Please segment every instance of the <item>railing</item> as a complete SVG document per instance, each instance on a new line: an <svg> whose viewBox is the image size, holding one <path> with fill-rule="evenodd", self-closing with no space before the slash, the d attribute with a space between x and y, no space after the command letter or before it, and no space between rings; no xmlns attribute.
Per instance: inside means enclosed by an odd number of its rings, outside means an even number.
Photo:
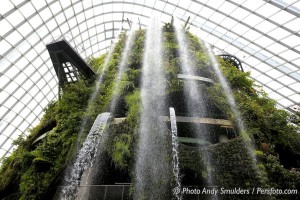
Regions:
<svg viewBox="0 0 300 200"><path fill-rule="evenodd" d="M131 185L129 184L123 185L82 185L78 186L78 192L77 199L82 199L86 200L90 199L105 200L128 200L132 199L132 197L130 193L130 189ZM59 191L61 191L65 186L59 186L56 193L54 199L57 200L59 199ZM88 194L81 198L81 193L85 193Z"/></svg>

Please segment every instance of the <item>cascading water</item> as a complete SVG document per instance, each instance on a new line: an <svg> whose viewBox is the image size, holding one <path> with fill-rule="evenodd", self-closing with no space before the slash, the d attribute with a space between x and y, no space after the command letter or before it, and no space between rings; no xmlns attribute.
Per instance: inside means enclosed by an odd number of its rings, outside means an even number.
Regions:
<svg viewBox="0 0 300 200"><path fill-rule="evenodd" d="M219 65L209 45L206 42L204 43L208 54L212 63L213 70L214 70L221 85L221 87L222 87L228 102L231 107L231 108L235 115L237 122L238 127L240 132L243 132L244 130L244 126L240 113L237 108L233 95L232 91L226 79L221 71L219 67Z"/></svg>
<svg viewBox="0 0 300 200"><path fill-rule="evenodd" d="M198 83L194 80L184 81L184 91L186 99L187 109L189 116L193 116L202 117L206 115L207 110L206 105L204 101L201 88ZM187 39L186 41L184 30L180 26L176 24L175 27L176 34L179 46L179 53L181 64L181 69L182 73L189 75L196 75L195 70L195 64L189 53ZM212 165L211 156L209 152L203 147L200 152L203 157L206 158L206 162L204 163L206 167L208 176L207 177L207 185L211 187L215 186L211 170L213 166ZM209 129L204 126L197 124L193 124L193 127L196 131L197 136L199 139L208 141L209 136L210 132ZM213 198L217 198L215 195Z"/></svg>
<svg viewBox="0 0 300 200"><path fill-rule="evenodd" d="M117 93L119 92L120 82L122 78L122 76L126 70L127 69L127 65L126 67L128 60L130 51L132 47L134 36L135 29L134 28L130 29L129 33L125 46L122 56L121 62L119 66L117 76L115 80L115 83L113 91L116 93L114 94L110 104L110 112L114 113L115 112L115 108L118 102L119 95Z"/></svg>
<svg viewBox="0 0 300 200"><path fill-rule="evenodd" d="M181 185L179 173L180 173L179 164L179 160L178 144L177 133L176 116L174 108L170 108L170 120L171 124L172 140L172 149L173 167L173 173L175 177L176 184L176 188L175 186L177 192L175 192L174 193L174 194L178 200L180 200L182 199L181 192L179 192L177 191L181 191Z"/></svg>
<svg viewBox="0 0 300 200"><path fill-rule="evenodd" d="M76 199L77 195L78 186L79 186L82 176L84 172L90 165L96 154L98 146L99 146L99 142L104 132L106 127L105 127L109 121L111 117L111 113L103 113L99 115L98 115L83 145L78 154L77 159L76 159L71 172L71 176L66 180L65 179L66 184L63 188L62 192L60 194L59 199L65 199L67 200L72 199Z"/></svg>
<svg viewBox="0 0 300 200"><path fill-rule="evenodd" d="M166 199L169 192L170 166L167 160L167 152L169 151L167 148L167 130L165 122L161 120L160 116L162 116L165 108L165 97L164 97L166 85L162 65L162 50L161 46L162 42L160 25L157 19L152 19L147 31L142 72L141 102L142 104L139 131L139 141L136 154L135 173L135 188L134 199Z"/></svg>
<svg viewBox="0 0 300 200"><path fill-rule="evenodd" d="M108 65L114 51L116 43L116 40L120 34L122 30L121 27L118 31L113 43L106 57L102 68L101 71L101 73L99 69L97 72L98 73L100 72L100 74L97 78L96 82L96 86L92 94L89 99L88 104L86 111L86 113L89 113L91 110L93 106L93 104L100 91L100 87L103 81L104 76L105 78L105 73L107 69ZM79 139L81 137L83 133L88 121L88 117L84 117L80 128L79 137L78 135Z"/></svg>
<svg viewBox="0 0 300 200"><path fill-rule="evenodd" d="M208 54L212 63L212 66L223 89L224 93L231 108L235 116L236 122L237 120L237 125L240 133L244 134L244 137L243 137L245 145L246 145L249 156L252 158L253 162L253 169L255 169L256 173L262 174L259 168L257 167L256 162L257 162L256 157L254 154L254 148L251 142L251 139L246 136L245 130L242 118L240 113L236 105L231 88L230 88L229 84L220 69L219 64L214 55L208 43L204 42L205 47Z"/></svg>

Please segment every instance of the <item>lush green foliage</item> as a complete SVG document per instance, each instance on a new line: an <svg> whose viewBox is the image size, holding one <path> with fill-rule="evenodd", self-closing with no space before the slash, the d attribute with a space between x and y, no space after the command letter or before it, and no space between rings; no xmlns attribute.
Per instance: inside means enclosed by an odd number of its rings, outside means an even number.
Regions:
<svg viewBox="0 0 300 200"><path fill-rule="evenodd" d="M115 79L127 36L122 33L105 71L104 64L107 54L97 58L91 58L89 62L97 72L104 72L98 96L93 103L88 101L95 86L80 82L67 85L63 90L63 97L56 102L50 103L40 124L32 129L28 138L19 137L14 143L19 146L11 156L3 161L0 171L0 197L16 192L20 192L20 199L43 199L47 194L52 193L61 180L65 167L72 158L74 151L84 139L97 115L108 110L113 95L118 95L119 99L118 109L114 114L118 117L126 117L125 122L109 127L109 138L104 150L110 162L110 167L124 174L133 174L134 154L138 139L139 120L141 109L140 86L141 69L144 51L145 31L140 30L135 33L134 43L132 47L126 70L122 77L119 91L113 91ZM254 141L256 148L255 154L258 159L257 167L262 173L253 175L253 163L249 157L243 158L244 154L249 154L243 145L241 136L229 142L211 146L209 150L222 173L218 173L217 169L209 169L215 172L215 179L224 186L233 187L237 186L250 187L259 185L264 186L267 177L270 186L277 188L300 188L300 173L288 169L294 167L300 168L300 141L299 128L288 123L289 114L282 110L277 109L273 100L269 99L265 93L255 85L249 77L249 73L241 72L230 63L220 59L220 67L231 86L239 109L242 115L246 128L246 132L239 134L250 136ZM172 25L168 24L164 27L163 38L163 64L168 86L166 95L171 102L173 96L184 98L182 90L183 82L176 77L180 70L179 48ZM203 185L208 173L202 164L206 161L199 156L197 148L180 145L180 160L182 173L195 182L192 184ZM197 75L217 80L211 66L209 57L198 38L187 32L191 56L196 66ZM201 85L207 102L228 118L234 121L235 117L228 103L219 83L208 85ZM88 122L80 135L78 135L83 118ZM48 133L45 138L37 142L35 140L44 133ZM243 179L235 180L242 175Z"/></svg>

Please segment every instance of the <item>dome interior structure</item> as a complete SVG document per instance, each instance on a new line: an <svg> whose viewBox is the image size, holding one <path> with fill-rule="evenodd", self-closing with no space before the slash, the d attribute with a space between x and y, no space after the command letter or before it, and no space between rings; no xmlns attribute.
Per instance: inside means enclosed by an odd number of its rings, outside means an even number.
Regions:
<svg viewBox="0 0 300 200"><path fill-rule="evenodd" d="M0 98L0 160L10 154L14 147L13 143L20 135L29 134L27 130L38 124L49 102L58 99L58 80L45 45L60 37L65 38L81 56L88 60L92 57L97 57L107 52L120 30L128 30L135 23L142 29L147 29L151 16L158 16L162 24L170 22L173 16L191 32L209 43L213 48L215 54L231 54L236 56L242 63L244 71L250 71L252 79L267 92L268 96L276 101L278 107L293 113L299 111L300 99L300 0L224 0L220 1L208 0L125 0L121 1L111 0L2 0L0 8Z"/></svg>

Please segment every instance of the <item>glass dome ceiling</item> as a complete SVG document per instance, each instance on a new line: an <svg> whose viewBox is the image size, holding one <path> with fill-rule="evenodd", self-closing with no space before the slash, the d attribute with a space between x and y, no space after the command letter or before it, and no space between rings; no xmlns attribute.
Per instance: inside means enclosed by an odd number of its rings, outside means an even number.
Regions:
<svg viewBox="0 0 300 200"><path fill-rule="evenodd" d="M58 99L58 81L45 45L57 37L64 36L83 57L98 56L106 52L115 36L120 28L129 29L129 22L140 22L141 28L146 28L150 20L150 16L158 15L162 23L170 22L172 16L176 16L184 23L189 19L190 31L205 40L213 46L215 52L233 54L241 60L245 71L250 71L253 79L257 81L270 96L277 101L278 107L294 112L299 109L300 97L300 0L177 0L32 0L1 0L0 15L0 130L0 160L11 153L13 147L12 142L21 134L28 134L27 130L37 124L43 115L43 110L51 100Z"/></svg>

